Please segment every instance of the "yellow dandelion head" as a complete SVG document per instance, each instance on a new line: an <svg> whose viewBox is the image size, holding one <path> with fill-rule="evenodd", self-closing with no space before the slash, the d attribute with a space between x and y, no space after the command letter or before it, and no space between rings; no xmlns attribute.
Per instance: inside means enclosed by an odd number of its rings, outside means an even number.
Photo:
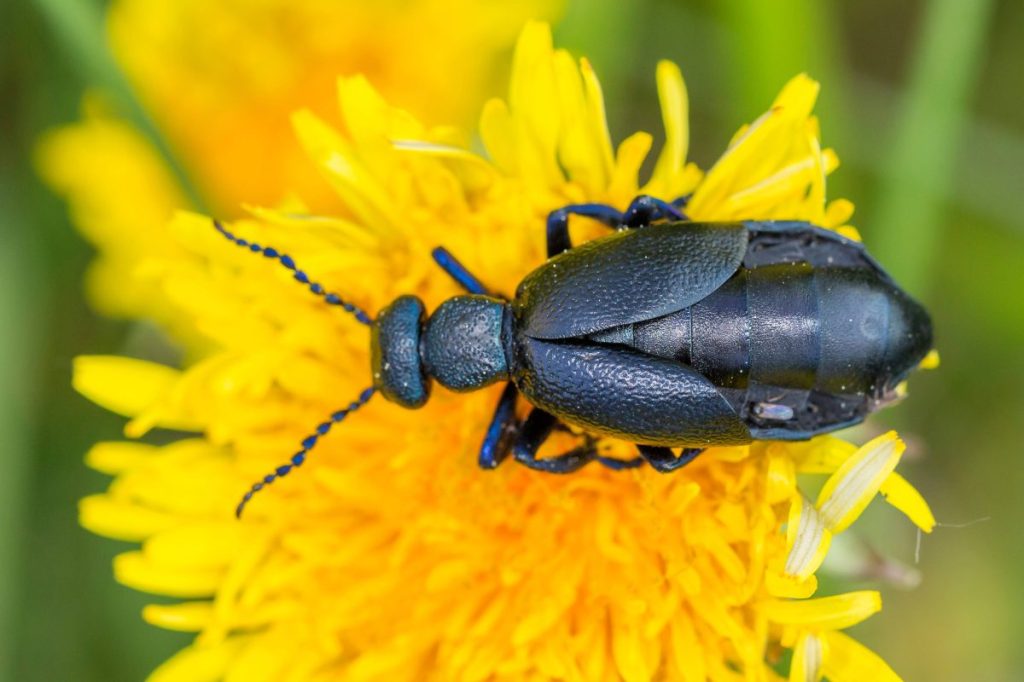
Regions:
<svg viewBox="0 0 1024 682"><path fill-rule="evenodd" d="M336 111L334 84L339 74L365 73L391 100L436 122L466 121L475 114L482 94L493 92L497 58L511 44L522 21L531 16L552 14L559 3L541 0L518 3L480 3L469 0L433 0L368 2L319 0L197 1L117 0L109 10L109 34L114 52L154 117L181 152L199 185L207 189L217 208L233 212L242 201L267 203L280 201L286 190L332 205L288 130L288 116L301 105L327 116ZM447 88L452 72L459 73L459 88Z"/></svg>
<svg viewBox="0 0 1024 682"><path fill-rule="evenodd" d="M616 472L592 465L563 478L508 464L488 473L476 467L477 449L501 387L458 395L439 390L420 411L374 400L321 441L300 474L290 476L256 498L240 523L231 516L238 493L286 458L312 426L356 397L370 380L367 329L295 285L286 269L227 244L204 217L183 213L170 227L184 253L149 258L146 270L216 351L181 371L114 356L79 358L75 386L93 400L131 418L126 431L134 437L153 427L191 429L205 435L162 447L130 443L100 443L89 453L89 465L117 477L107 492L82 501L82 524L98 533L143 544L116 560L117 578L127 586L184 600L144 611L149 623L197 633L195 643L159 668L153 679L523 680L779 679L773 668L785 649L793 650L792 679L895 679L883 661L840 631L881 609L876 591L815 597L816 575L832 536L845 530L879 491L926 531L935 523L922 498L893 471L904 448L892 432L857 448L833 437L709 449L686 469L664 476L647 468ZM667 140L646 183L638 178L653 138L638 132L614 147L607 131L599 82L589 65L553 48L547 26L531 23L519 38L508 99L489 101L479 122L485 155L462 148L447 129L431 129L387 101L361 76L340 81L341 126L332 127L307 110L293 117L301 142L344 208L333 216L259 209L226 227L231 233L291 255L328 290L342 292L366 311L378 311L401 294L415 293L432 309L458 291L428 257L432 248L444 244L496 291L507 293L544 258L544 216L568 203L603 202L622 208L640 192L667 199L692 193L687 211L696 219L798 218L854 235L849 201L825 201L825 178L838 161L820 145L812 110L818 85L802 75L789 83L766 115L742 129L707 174L687 162L687 94L678 68L665 62L656 69ZM829 476L818 499L810 502L796 485L798 473ZM630 445L606 440L603 454L631 457ZM583 219L572 227L577 241L601 231ZM549 451L565 450L577 436L557 433Z"/></svg>
<svg viewBox="0 0 1024 682"><path fill-rule="evenodd" d="M526 18L558 14L561 0L532 0L516 3L481 3L470 0L386 0L370 3L353 0L116 0L108 8L108 34L115 57L203 200L220 215L238 216L243 201L273 206L299 195L306 205L334 213L344 210L296 140L288 122L293 111L304 106L330 119L336 118L338 74L366 73L390 100L436 123L467 122L479 112L480 101L496 91L501 62ZM152 303L165 297L138 269L138 263L157 253L180 248L165 226L172 212L190 206L186 195L147 138L102 102L100 92L87 96L80 121L52 132L41 139L36 156L40 173L54 190L67 198L75 226L100 251L89 276L89 297L105 315L154 317L191 348L195 341L170 311L156 312ZM459 73L459 87L449 88L452 73Z"/></svg>

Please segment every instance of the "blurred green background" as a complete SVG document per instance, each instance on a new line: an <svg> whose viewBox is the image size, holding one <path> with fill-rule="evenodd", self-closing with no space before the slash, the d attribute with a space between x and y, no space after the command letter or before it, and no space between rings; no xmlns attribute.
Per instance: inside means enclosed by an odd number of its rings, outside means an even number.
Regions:
<svg viewBox="0 0 1024 682"><path fill-rule="evenodd" d="M851 198L857 205L855 221L873 252L933 313L942 363L941 370L914 376L909 401L876 417L868 429L897 426L913 444L902 471L924 492L942 526L923 540L915 566L915 532L897 513L876 504L857 527L873 546L848 545L829 588L877 584L881 574L885 610L854 631L908 680L1024 680L1024 531L1024 355L1024 93L1024 2L973 0L822 2L811 0L646 0L642 2L574 1L556 27L556 42L592 59L604 86L614 139L636 129L661 130L652 74L657 58L675 59L686 76L691 98L691 157L705 168L716 158L738 125L762 112L788 77L805 70L824 84L819 111L825 144L836 148L844 165L830 180L829 196ZM81 298L81 279L91 251L70 226L64 205L42 186L29 163L33 142L42 131L76 119L83 88L112 82L101 64L82 59L81 47L98 40L103 3L86 0L12 0L0 10L0 376L0 680L138 680L189 638L143 626L137 612L152 600L113 583L109 560L124 546L86 534L76 526L76 499L106 486L106 478L84 468L80 458L94 440L120 437L121 420L72 393L68 379L75 354L117 351L140 328L95 317Z"/></svg>

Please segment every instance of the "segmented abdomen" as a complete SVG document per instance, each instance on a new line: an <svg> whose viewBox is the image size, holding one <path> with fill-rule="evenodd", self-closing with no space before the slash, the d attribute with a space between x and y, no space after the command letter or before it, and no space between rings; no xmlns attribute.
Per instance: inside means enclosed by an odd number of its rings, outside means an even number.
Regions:
<svg viewBox="0 0 1024 682"><path fill-rule="evenodd" d="M749 269L742 266L724 285L694 305L663 317L601 332L589 338L599 342L621 344L658 357L674 359L692 366L713 382L745 421L755 430L762 428L773 437L800 437L859 421L869 410L885 377L884 363L888 322L887 285L869 270L849 268L815 268L806 263L779 263Z"/></svg>

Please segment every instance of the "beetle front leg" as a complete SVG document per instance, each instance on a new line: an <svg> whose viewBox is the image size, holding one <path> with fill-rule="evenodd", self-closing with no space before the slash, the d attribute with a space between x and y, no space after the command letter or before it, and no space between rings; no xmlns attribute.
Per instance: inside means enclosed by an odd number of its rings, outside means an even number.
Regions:
<svg viewBox="0 0 1024 682"><path fill-rule="evenodd" d="M508 456L517 435L518 429L515 412L515 407L518 391L513 383L509 382L502 393L487 431L479 453L478 463L481 468L488 469L496 468Z"/></svg>
<svg viewBox="0 0 1024 682"><path fill-rule="evenodd" d="M438 246L432 252L432 256L437 264L458 284L470 294L488 295L489 293L484 285L450 252L446 248Z"/></svg>
<svg viewBox="0 0 1024 682"><path fill-rule="evenodd" d="M535 407L529 414L513 447L514 458L521 464L529 468L550 473L566 474L574 472L591 461L596 457L596 449L593 443L589 442L552 458L538 459L536 453L549 436L558 420L552 415Z"/></svg>
<svg viewBox="0 0 1024 682"><path fill-rule="evenodd" d="M699 448L684 448L677 458L669 447L642 445L638 444L637 447L642 457L657 471L661 473L668 473L676 470L693 461L704 450Z"/></svg>

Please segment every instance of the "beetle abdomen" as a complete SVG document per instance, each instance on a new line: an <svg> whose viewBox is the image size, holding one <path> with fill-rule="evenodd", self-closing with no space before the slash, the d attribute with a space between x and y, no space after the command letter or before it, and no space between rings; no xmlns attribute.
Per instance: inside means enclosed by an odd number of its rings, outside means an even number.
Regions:
<svg viewBox="0 0 1024 682"><path fill-rule="evenodd" d="M629 346L644 353L685 363L716 384L756 437L802 438L855 423L890 396L896 385L920 360L931 346L930 326L926 313L865 255L860 246L811 233L796 234L790 243L781 234L770 233L771 248L786 255L776 263L762 253L754 253L721 287L691 306L658 318L590 334L591 341ZM759 242L755 236L750 247L757 250Z"/></svg>

